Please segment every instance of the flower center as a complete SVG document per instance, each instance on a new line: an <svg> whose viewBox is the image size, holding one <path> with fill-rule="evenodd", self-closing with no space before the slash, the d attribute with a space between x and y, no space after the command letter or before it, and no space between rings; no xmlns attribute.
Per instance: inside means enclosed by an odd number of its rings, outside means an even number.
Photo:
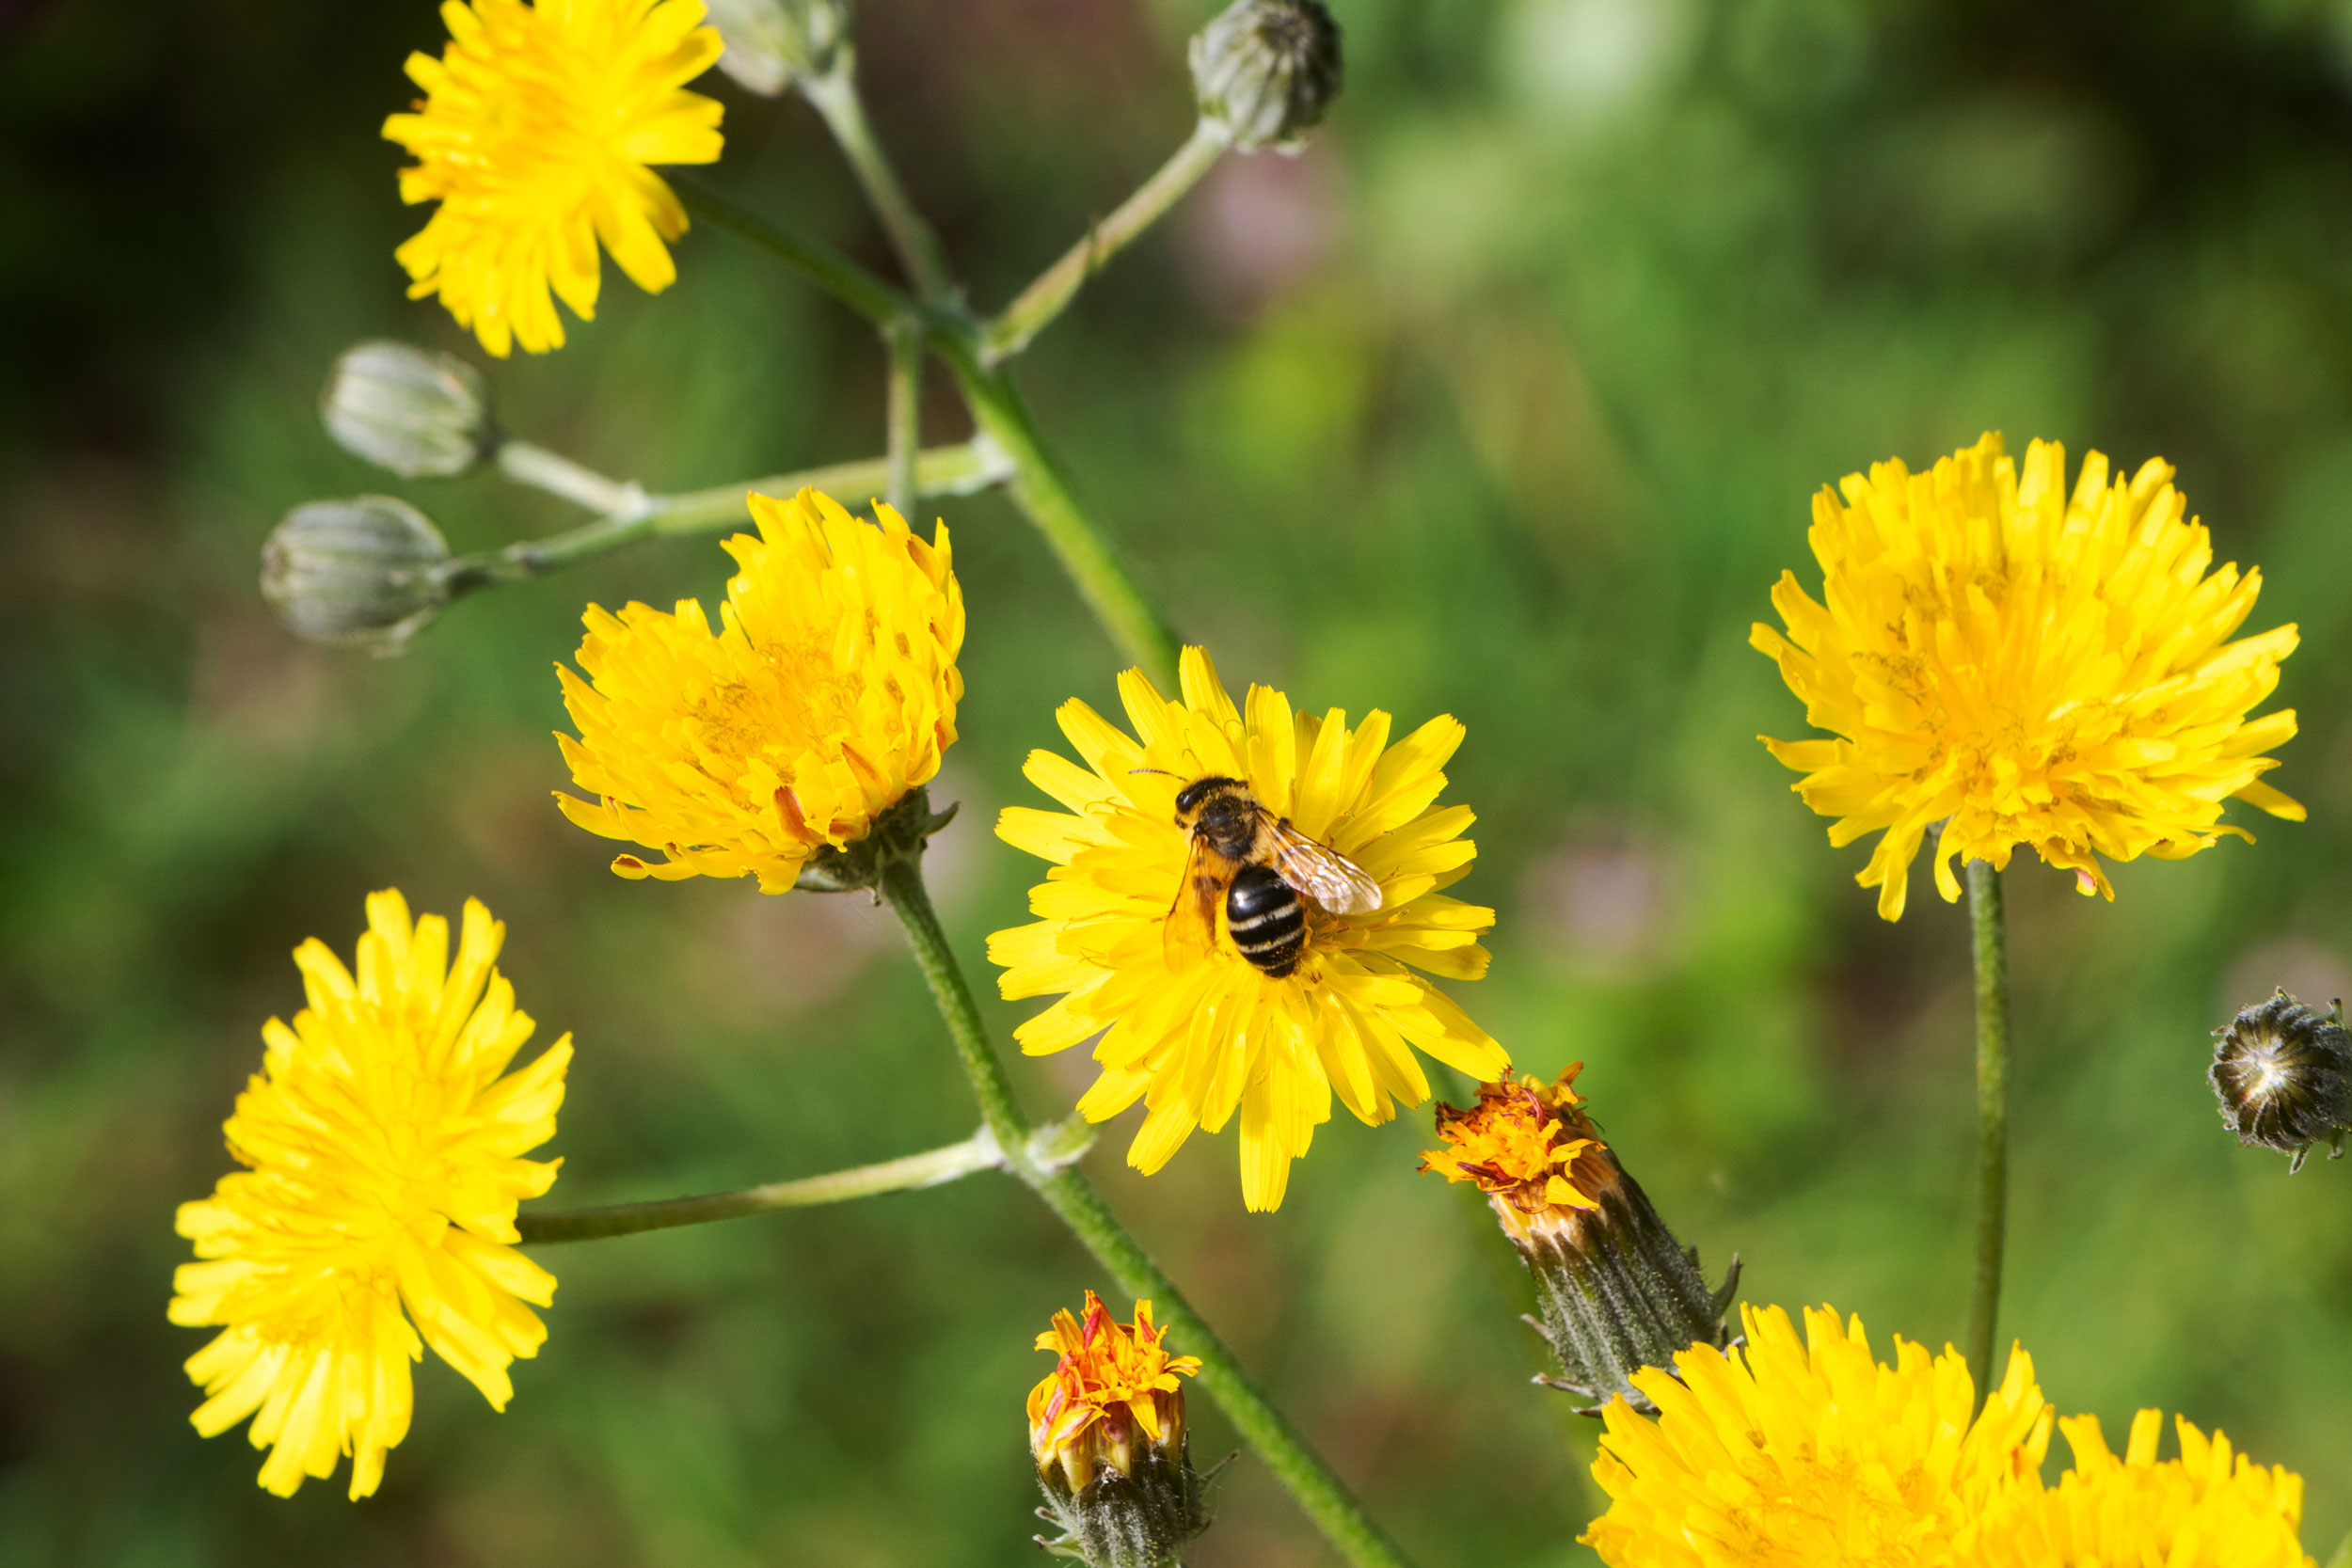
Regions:
<svg viewBox="0 0 2352 1568"><path fill-rule="evenodd" d="M733 679L712 687L690 705L686 717L686 739L695 766L709 778L738 793L743 806L755 809L794 781L794 770L812 750L837 752L839 736L852 732L866 683L860 673L839 669L812 644L771 643L756 650L757 664Z"/></svg>

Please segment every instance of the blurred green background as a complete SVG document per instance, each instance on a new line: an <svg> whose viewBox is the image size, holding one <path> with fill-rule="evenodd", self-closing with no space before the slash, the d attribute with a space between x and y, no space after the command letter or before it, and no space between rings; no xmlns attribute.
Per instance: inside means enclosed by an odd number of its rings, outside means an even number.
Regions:
<svg viewBox="0 0 2352 1568"><path fill-rule="evenodd" d="M2312 813L2184 863L2122 867L2112 906L2030 863L2010 876L2018 993L2012 1276L2007 1316L2063 1410L2181 1409L2310 1481L2306 1546L2322 1557L2352 1524L2352 1170L2237 1148L2204 1087L2209 1029L2280 982L2319 1000L2352 990L2352 629L2344 608L2352 471L2352 8L2313 1L1925 5L1884 0L1342 0L1349 87L1306 157L1232 160L1039 343L1023 376L1089 498L1185 631L1299 703L1468 721L1451 792L1481 814L1471 896L1501 909L1492 977L1456 994L1536 1072L1574 1060L1623 1154L1712 1271L1740 1251L1750 1300L1859 1310L1877 1338L1956 1337L1966 1291L1972 1099L1964 923L1916 881L1911 915L1889 927L1753 736L1799 732L1801 711L1745 638L1784 565L1804 577L1809 492L1878 457L1927 461L1992 429L2174 462L2221 555L2265 569L2255 626L2302 625L2280 696L2303 715L2277 780ZM557 682L583 603L716 594L727 565L714 543L676 541L467 603L389 663L296 643L258 600L256 552L278 515L310 498L391 489L425 507L462 550L568 526L564 507L484 477L403 486L334 448L311 404L341 347L383 333L471 352L435 306L406 303L389 251L422 217L399 206L379 119L408 98L401 58L441 39L433 8L233 0L0 7L0 1564L1034 1564L1021 1397L1047 1367L1029 1337L1099 1274L1007 1180L543 1254L563 1279L548 1344L500 1417L436 1361L381 1495L355 1507L337 1480L269 1498L240 1433L199 1442L181 1363L203 1337L166 1325L175 1208L229 1168L218 1131L269 1016L300 1005L290 948L313 933L347 953L373 887L446 913L475 894L511 925L505 966L546 1038L577 1033L557 1201L653 1196L818 1171L960 1137L974 1110L884 911L734 883L625 884L555 811ZM1376 1131L1334 1121L1272 1217L1242 1212L1230 1130L1144 1181L1120 1165L1124 1120L1092 1159L1113 1202L1428 1568L1581 1562L1594 1428L1536 1389L1518 1266L1474 1204L1412 1171L1426 1112ZM1192 0L869 0L860 33L874 115L980 302L999 302L1183 138ZM680 489L877 450L881 358L866 329L726 235L696 231L660 299L608 275L605 310L560 353L492 372L511 428L613 473ZM948 505L970 614L963 736L934 795L965 807L934 858L947 920L974 970L1038 869L985 831L1066 696L1109 704L1116 660L1024 520L992 497ZM881 244L810 113L711 80L727 103L727 186L886 265ZM1262 1468L1233 1467L1201 1567L1331 1560ZM1065 1108L1091 1073L1078 1055L1015 1065L1032 1112ZM933 438L963 428L935 375ZM1199 1401L1201 1459L1231 1438Z"/></svg>

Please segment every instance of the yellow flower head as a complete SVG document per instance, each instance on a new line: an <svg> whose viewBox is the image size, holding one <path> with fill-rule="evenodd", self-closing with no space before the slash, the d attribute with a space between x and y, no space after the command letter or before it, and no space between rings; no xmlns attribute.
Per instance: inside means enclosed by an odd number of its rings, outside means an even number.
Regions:
<svg viewBox="0 0 2352 1568"><path fill-rule="evenodd" d="M1833 845L1883 832L1860 883L1880 888L1879 912L1891 921L1904 910L1909 867L1924 837L1941 821L1934 876L1946 900L1958 898L1955 858L2004 865L2019 844L2076 873L2081 891L2113 895L2100 859L2184 858L2241 829L2219 824L2222 802L2233 796L2296 821L2304 808L2259 779L2276 762L2261 753L2296 733L2293 710L2246 719L2276 688L2279 663L2297 645L2293 625L2231 642L2257 600L2259 572L2212 571L2207 531L2185 513L2169 464L2151 459L2128 481L2111 477L2106 457L2090 452L2068 499L2061 446L2034 441L2020 473L1994 433L1919 475L1890 460L1816 496L1811 546L1824 572L1824 603L1815 603L1787 572L1772 594L1788 636L1757 624L1750 641L1776 660L1812 723L1839 738L1764 743L1805 780L1794 786L1814 810L1834 817Z"/></svg>
<svg viewBox="0 0 2352 1568"><path fill-rule="evenodd" d="M1495 1200L1531 1217L1550 1210L1597 1208L1598 1193L1615 1180L1603 1145L1572 1086L1583 1065L1573 1063L1549 1086L1534 1076L1479 1085L1477 1104L1467 1110L1439 1105L1435 1129L1447 1148L1423 1152L1422 1170L1444 1176L1449 1182L1470 1181Z"/></svg>
<svg viewBox="0 0 2352 1568"><path fill-rule="evenodd" d="M1120 676L1120 696L1138 741L1075 699L1058 710L1061 728L1088 768L1043 750L1030 753L1025 774L1070 813L1007 808L996 829L1002 839L1055 863L1029 899L1039 923L993 934L989 946L1007 999L1067 993L1015 1032L1025 1053L1053 1053L1100 1034L1094 1053L1104 1071L1077 1106L1089 1120L1105 1120L1145 1097L1151 1111L1128 1151L1130 1164L1148 1173L1161 1168L1197 1126L1216 1132L1239 1109L1243 1195L1252 1211L1279 1206L1291 1160L1304 1154L1334 1092L1359 1119L1376 1125L1430 1093L1410 1046L1484 1080L1508 1071L1507 1053L1409 965L1458 980L1482 976L1489 958L1477 940L1495 915L1439 893L1467 873L1476 847L1459 835L1474 820L1468 807L1435 805L1464 727L1442 716L1391 746L1390 715L1375 709L1351 731L1344 711L1294 715L1282 693L1254 685L1237 709L1202 650L1187 647L1181 659L1182 702L1167 701L1138 670ZM1338 916L1305 899L1305 950L1295 971L1278 979L1252 966L1233 945L1219 899L1213 940L1203 952L1168 940L1173 906L1187 890L1189 834L1177 825L1174 800L1186 784L1212 776L1240 779L1266 812L1360 867L1382 890L1376 911Z"/></svg>
<svg viewBox="0 0 2352 1568"><path fill-rule="evenodd" d="M1978 1535L1968 1568L2106 1568L2109 1565L2162 1564L2164 1568L2311 1568L2298 1540L2303 1487L2298 1474L2235 1457L2226 1437L2217 1432L2210 1439L2184 1418L2178 1421L2179 1458L2159 1464L2155 1458L2161 1429L2160 1413L2152 1409L2137 1414L2125 1455L2120 1462L2106 1447L2096 1417L2077 1417L2059 1423L2074 1451L2074 1465L2055 1487L2021 1489L1994 1509Z"/></svg>
<svg viewBox="0 0 2352 1568"><path fill-rule="evenodd" d="M1133 1473L1136 1433L1163 1449L1182 1453L1185 1405L1178 1377L1194 1375L1202 1364L1197 1356L1168 1357L1162 1343L1166 1330L1153 1328L1151 1301L1137 1300L1132 1326L1118 1323L1093 1291L1087 1291L1082 1323L1064 1310L1055 1314L1052 1328L1037 1337L1035 1348L1057 1353L1057 1368L1032 1389L1027 1401L1033 1456L1041 1473L1061 1465L1073 1493L1093 1481L1097 1463L1110 1463L1123 1474Z"/></svg>
<svg viewBox="0 0 2352 1568"><path fill-rule="evenodd" d="M452 39L441 58L412 53L405 71L427 96L386 120L382 134L420 160L399 174L404 202L441 202L427 225L395 252L412 279L411 298L437 294L459 324L473 330L490 354L505 356L513 341L538 354L565 341L549 289L583 319L593 319L599 288L598 241L641 288L659 293L676 276L666 245L686 232L687 217L675 195L649 165L714 163L721 151L721 103L682 87L716 62L723 47L698 0L445 0L441 14Z"/></svg>
<svg viewBox="0 0 2352 1568"><path fill-rule="evenodd" d="M225 1330L185 1364L208 1396L192 1421L208 1437L252 1415L251 1442L270 1449L260 1484L282 1497L352 1455L351 1497L376 1489L389 1449L405 1435L411 1409L410 1362L427 1343L502 1410L512 1394L508 1364L535 1354L546 1329L525 1304L549 1305L556 1279L513 1248L517 1201L548 1191L561 1163L518 1158L552 1136L572 1047L567 1034L521 1070L501 1076L534 1027L493 966L504 928L469 899L453 966L446 921L434 915L414 922L396 890L370 895L356 976L315 938L295 951L309 1004L289 1027L273 1017L264 1026L264 1071L250 1080L225 1129L230 1154L250 1169L222 1178L211 1198L182 1205L176 1226L202 1260L177 1269L171 1322Z"/></svg>
<svg viewBox="0 0 2352 1568"><path fill-rule="evenodd" d="M1817 1568L1838 1564L1920 1568L1957 1562L1956 1543L1991 1501L2037 1476L2053 1418L2022 1350L2013 1350L2004 1380L1972 1421L1973 1384L1962 1357L1950 1350L1931 1360L1924 1347L1897 1338L1894 1367L1874 1360L1858 1317L1843 1329L1834 1309L1806 1310L1804 1346L1783 1310L1741 1307L1747 1344L1726 1352L1701 1345L1677 1356L1677 1377L1651 1368L1632 1379L1660 1409L1655 1421L1613 1400L1594 1473L1613 1503L1581 1537L1613 1568Z"/></svg>
<svg viewBox="0 0 2352 1568"><path fill-rule="evenodd" d="M567 708L580 736L557 736L576 783L596 800L557 794L564 814L588 832L663 851L662 861L621 854L612 868L625 878L756 877L764 893L787 892L812 855L865 837L875 816L935 776L944 751L954 742L964 614L944 523L928 545L887 505L879 506L880 527L859 521L830 498L806 488L788 501L754 494L749 503L760 535L737 534L724 544L738 563L714 633L698 601L680 601L674 614L633 602L617 616L591 605L577 659L588 680L559 665Z"/></svg>

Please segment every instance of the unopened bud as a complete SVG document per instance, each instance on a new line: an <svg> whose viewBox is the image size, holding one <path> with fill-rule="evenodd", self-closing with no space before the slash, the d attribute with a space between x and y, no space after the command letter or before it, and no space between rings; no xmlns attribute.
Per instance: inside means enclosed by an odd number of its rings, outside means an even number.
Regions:
<svg viewBox="0 0 2352 1568"><path fill-rule="evenodd" d="M408 639L444 607L451 596L435 571L451 555L441 534L424 515L397 498L372 496L306 504L288 514L263 546L261 586L264 596L293 631L313 641L364 646L383 656L401 652Z"/></svg>
<svg viewBox="0 0 2352 1568"><path fill-rule="evenodd" d="M1645 1366L1673 1370L1676 1355L1698 1343L1722 1348L1729 1336L1722 1318L1735 1292L1740 1265L1736 1255L1719 1290L1708 1289L1694 1251L1682 1248L1587 1117L1572 1085L1582 1065L1578 1062L1549 1086L1532 1076L1481 1085L1477 1104L1467 1111L1440 1103L1436 1112L1437 1132L1447 1147L1424 1153L1422 1170L1478 1186L1534 1279L1542 1319L1530 1319L1560 1358L1565 1375L1534 1381L1587 1397L1597 1408L1616 1395L1645 1414L1656 1408L1630 1380Z"/></svg>
<svg viewBox="0 0 2352 1568"><path fill-rule="evenodd" d="M2267 1147L2292 1155L2291 1171L2299 1170L2312 1143L2328 1141L2332 1158L2341 1157L2346 1132L2352 1130L2352 1036L2343 1026L2341 1002L2326 1018L2280 989L2269 1001L2241 1010L2227 1027L2214 1032L2218 1041L2209 1077L2219 1101L2223 1118L2244 1145Z"/></svg>
<svg viewBox="0 0 2352 1568"><path fill-rule="evenodd" d="M706 0L707 21L724 41L719 67L747 90L765 96L778 96L797 78L821 76L831 71L850 31L848 0Z"/></svg>
<svg viewBox="0 0 2352 1568"><path fill-rule="evenodd" d="M1202 119L1220 127L1236 151L1252 152L1270 146L1292 151L1306 130L1320 122L1342 86L1343 67L1340 27L1320 0L1237 0L1192 39L1188 55Z"/></svg>
<svg viewBox="0 0 2352 1568"><path fill-rule="evenodd" d="M448 476L463 472L486 456L497 441L482 376L469 364L455 356L380 339L357 344L337 359L320 401L323 419L334 440L355 454L405 477Z"/></svg>
<svg viewBox="0 0 2352 1568"><path fill-rule="evenodd" d="M1037 1537L1050 1552L1083 1560L1091 1568L1160 1568L1207 1528L1206 1481L1190 1465L1182 1379L1200 1370L1198 1357L1167 1355L1148 1301L1137 1301L1133 1325L1120 1323L1089 1290L1081 1322L1062 1310L1035 1344L1058 1355L1056 1370L1033 1388L1027 1402L1032 1455L1047 1505L1038 1515L1061 1529L1058 1538Z"/></svg>

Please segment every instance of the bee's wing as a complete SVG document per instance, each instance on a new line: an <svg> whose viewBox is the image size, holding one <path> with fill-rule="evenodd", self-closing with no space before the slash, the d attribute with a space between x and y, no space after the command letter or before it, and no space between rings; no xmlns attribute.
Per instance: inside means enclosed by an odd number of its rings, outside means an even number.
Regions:
<svg viewBox="0 0 2352 1568"><path fill-rule="evenodd" d="M1225 887L1218 858L1208 848L1205 840L1194 834L1183 878L1164 925L1164 951L1170 970L1184 970L1214 951L1216 928L1216 908Z"/></svg>
<svg viewBox="0 0 2352 1568"><path fill-rule="evenodd" d="M1378 883L1365 871L1345 857L1297 832L1285 821L1265 824L1264 831L1273 847L1273 864L1282 879L1295 891L1311 895L1327 911L1339 914L1365 913L1380 909L1384 898Z"/></svg>

